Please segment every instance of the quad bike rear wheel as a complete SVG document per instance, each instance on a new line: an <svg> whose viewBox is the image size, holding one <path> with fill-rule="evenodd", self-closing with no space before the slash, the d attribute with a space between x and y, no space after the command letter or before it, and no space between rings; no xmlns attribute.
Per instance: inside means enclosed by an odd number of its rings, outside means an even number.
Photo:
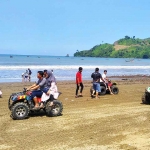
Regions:
<svg viewBox="0 0 150 150"><path fill-rule="evenodd" d="M106 87L102 86L100 87L101 89L100 95L105 95L106 93Z"/></svg>
<svg viewBox="0 0 150 150"><path fill-rule="evenodd" d="M90 90L91 96L93 92L93 86L91 86Z"/></svg>
<svg viewBox="0 0 150 150"><path fill-rule="evenodd" d="M50 101L47 102L45 110L47 115L48 116L52 117L59 116L61 115L63 110L63 106L61 102L57 100L54 100L53 102L53 106L50 106L51 101L50 103Z"/></svg>
<svg viewBox="0 0 150 150"><path fill-rule="evenodd" d="M21 120L27 118L29 113L29 108L27 104L22 102L17 102L19 103L14 104L11 109L11 118L15 120Z"/></svg>
<svg viewBox="0 0 150 150"><path fill-rule="evenodd" d="M101 92L99 92L99 95L105 95L106 93L106 88L103 86L99 87L101 88ZM93 90L93 85L90 89L90 92L92 96ZM94 96L96 93L95 91Z"/></svg>

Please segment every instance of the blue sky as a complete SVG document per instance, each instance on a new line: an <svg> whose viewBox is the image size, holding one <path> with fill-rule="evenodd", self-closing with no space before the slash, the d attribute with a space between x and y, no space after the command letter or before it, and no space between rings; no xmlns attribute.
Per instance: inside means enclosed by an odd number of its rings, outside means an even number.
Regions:
<svg viewBox="0 0 150 150"><path fill-rule="evenodd" d="M8 54L43 55L64 56L67 54L73 55L76 50L87 50L91 48L95 45L102 43L102 41L109 43L112 43L117 40L124 37L126 35L131 36L135 36L139 38L146 38L150 37L150 23L149 16L150 18L149 0L0 0L0 54Z"/></svg>

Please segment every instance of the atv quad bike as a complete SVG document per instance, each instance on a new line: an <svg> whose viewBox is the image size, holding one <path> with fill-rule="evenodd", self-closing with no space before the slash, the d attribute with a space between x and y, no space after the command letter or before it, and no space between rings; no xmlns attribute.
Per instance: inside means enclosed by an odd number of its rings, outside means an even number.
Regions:
<svg viewBox="0 0 150 150"><path fill-rule="evenodd" d="M44 107L37 110L35 110L33 109L35 105L33 100L31 98L31 91L26 91L25 87L23 92L20 92L11 94L9 99L8 102L8 108L10 109L11 113L11 118L15 120L21 120L26 118L30 115L28 114L32 112L40 111L40 109L43 109L46 113L47 116L52 116L50 117L57 116L61 115L63 108L63 106L61 102L60 101L53 98L53 104L51 107L50 104L51 102L49 98L44 104ZM41 103L41 98L38 98L39 104ZM51 96L53 97L52 94Z"/></svg>
<svg viewBox="0 0 150 150"><path fill-rule="evenodd" d="M108 93L110 93L110 91L109 90L103 82L101 82L99 83L101 88L101 93L100 91L99 95L104 95ZM112 83L112 86L110 87L113 94L118 94L119 92L119 90L116 83ZM93 85L90 90L91 95L92 95L93 89Z"/></svg>
<svg viewBox="0 0 150 150"><path fill-rule="evenodd" d="M145 92L142 96L142 103L145 104L150 104L150 87L149 87L145 89Z"/></svg>

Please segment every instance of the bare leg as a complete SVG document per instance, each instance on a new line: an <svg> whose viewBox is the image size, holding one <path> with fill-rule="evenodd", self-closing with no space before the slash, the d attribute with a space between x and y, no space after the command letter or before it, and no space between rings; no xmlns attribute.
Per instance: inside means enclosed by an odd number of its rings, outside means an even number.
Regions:
<svg viewBox="0 0 150 150"><path fill-rule="evenodd" d="M24 77L22 77L22 82L24 82Z"/></svg>
<svg viewBox="0 0 150 150"><path fill-rule="evenodd" d="M110 92L110 94L114 95L111 90L109 85L108 88Z"/></svg>
<svg viewBox="0 0 150 150"><path fill-rule="evenodd" d="M38 102L37 97L34 97L33 99L35 103L35 107L39 107L39 103Z"/></svg>
<svg viewBox="0 0 150 150"><path fill-rule="evenodd" d="M98 97L98 92L96 92L96 99L100 97Z"/></svg>
<svg viewBox="0 0 150 150"><path fill-rule="evenodd" d="M95 91L93 88L93 92L92 95L94 95Z"/></svg>

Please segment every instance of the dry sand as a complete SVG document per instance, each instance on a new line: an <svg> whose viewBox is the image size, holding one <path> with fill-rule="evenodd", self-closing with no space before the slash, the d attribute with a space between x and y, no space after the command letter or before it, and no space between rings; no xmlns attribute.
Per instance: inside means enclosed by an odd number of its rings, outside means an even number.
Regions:
<svg viewBox="0 0 150 150"><path fill-rule="evenodd" d="M23 120L12 120L10 117L10 112L7 106L9 96L12 92L16 92L21 91L23 87L27 87L30 83L26 84L18 83L6 83L0 84L0 88L2 89L3 93L3 98L0 99L0 150L72 150L142 150L150 150L150 134L149 130L150 126L150 105L145 105L141 104L141 96L144 91L145 87L150 86L150 78L146 77L132 78L117 81L118 85L120 91L118 95L109 95L101 96L100 99L91 99L89 92L91 85L90 81L84 82L85 87L83 93L84 97L75 99L74 95L75 91L75 86L74 82L70 81L63 82L59 82L58 85L59 90L63 93L59 98L62 102L64 107L63 115L58 117L46 117L44 113L32 116L27 119Z"/></svg>

